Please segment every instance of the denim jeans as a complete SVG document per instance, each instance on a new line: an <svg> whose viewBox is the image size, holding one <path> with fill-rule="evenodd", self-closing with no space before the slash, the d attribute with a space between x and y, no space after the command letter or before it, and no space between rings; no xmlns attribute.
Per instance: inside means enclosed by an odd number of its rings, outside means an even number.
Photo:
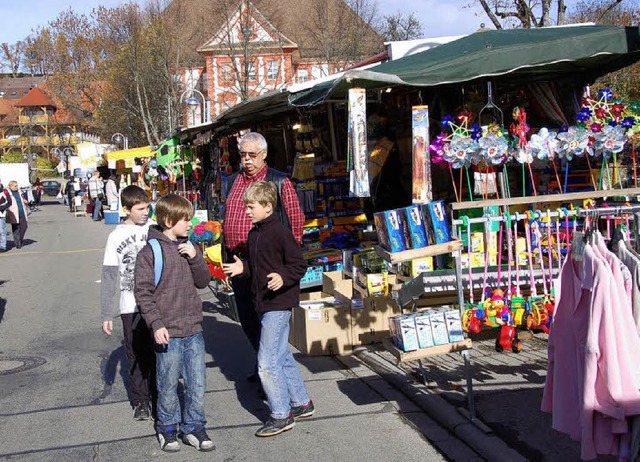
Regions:
<svg viewBox="0 0 640 462"><path fill-rule="evenodd" d="M203 332L187 337L169 338L169 345L156 345L156 360L158 399L157 411L158 417L157 428L160 433L170 429L178 429L185 434L204 428L206 424L204 396L206 387L206 374L204 341ZM184 411L181 418L180 404L177 391L178 383L180 375L184 380Z"/></svg>
<svg viewBox="0 0 640 462"><path fill-rule="evenodd" d="M7 238L6 221L6 217L0 217L0 249L1 251L5 251L7 246Z"/></svg>
<svg viewBox="0 0 640 462"><path fill-rule="evenodd" d="M100 220L100 216L102 209L102 201L98 199L96 199L95 201L94 199L93 219L94 221L98 221Z"/></svg>
<svg viewBox="0 0 640 462"><path fill-rule="evenodd" d="M291 310L271 311L261 315L261 334L258 355L258 371L268 402L271 412L271 417L278 419L286 418L289 414L291 407L305 405L309 400L307 390L294 358L288 347L289 323L291 316Z"/></svg>

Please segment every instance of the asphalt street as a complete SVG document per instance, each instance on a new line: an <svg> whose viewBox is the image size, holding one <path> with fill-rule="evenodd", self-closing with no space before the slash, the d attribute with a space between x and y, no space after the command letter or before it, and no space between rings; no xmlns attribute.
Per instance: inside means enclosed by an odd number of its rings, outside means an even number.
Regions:
<svg viewBox="0 0 640 462"><path fill-rule="evenodd" d="M428 417L424 412L355 357L338 358L295 355L317 409L315 416L300 422L290 431L272 438L260 439L253 435L268 412L254 385L245 380L253 365L251 349L238 324L232 321L210 291L203 291L207 364L206 412L208 419L207 429L217 448L214 452L204 454L184 445L178 454L168 455L160 451L151 421L133 421L122 369L123 355L121 324L117 321L114 336L108 338L100 331L99 300L102 254L106 237L113 227L86 217L75 217L53 200L31 215L24 248L15 250L10 239L10 250L0 255L0 458L23 460L144 460L150 459L243 461L330 460L368 461L387 460L479 460L478 455Z"/></svg>

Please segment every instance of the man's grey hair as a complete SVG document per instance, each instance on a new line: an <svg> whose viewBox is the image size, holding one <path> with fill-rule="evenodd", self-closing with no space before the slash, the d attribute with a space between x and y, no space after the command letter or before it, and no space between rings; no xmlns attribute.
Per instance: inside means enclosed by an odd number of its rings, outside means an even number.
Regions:
<svg viewBox="0 0 640 462"><path fill-rule="evenodd" d="M241 137L240 142L239 140L238 146L241 147L245 143L251 143L256 145L261 152L262 150L266 151L268 146L267 147L267 142L263 135L257 132L249 132Z"/></svg>

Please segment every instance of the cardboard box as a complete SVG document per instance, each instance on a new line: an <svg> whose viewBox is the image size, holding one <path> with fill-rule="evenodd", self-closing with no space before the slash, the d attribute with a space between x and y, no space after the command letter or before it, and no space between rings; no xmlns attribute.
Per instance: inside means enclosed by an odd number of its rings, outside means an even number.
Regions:
<svg viewBox="0 0 640 462"><path fill-rule="evenodd" d="M418 205L413 205L399 210L399 216L402 223L408 225L409 237L409 243L410 247L416 249L426 247L428 244L426 229L420 208Z"/></svg>
<svg viewBox="0 0 640 462"><path fill-rule="evenodd" d="M471 235L471 242L469 246L470 247L469 251L473 253L474 252L485 252L484 237L484 232L472 232Z"/></svg>
<svg viewBox="0 0 640 462"><path fill-rule="evenodd" d="M344 304L336 304L336 298L321 292L301 293L301 306L294 308L290 342L301 352L308 355L326 355L347 354L351 352L352 339L351 332L351 316L350 307Z"/></svg>
<svg viewBox="0 0 640 462"><path fill-rule="evenodd" d="M358 285L366 290L369 297L382 296L386 296L389 291L389 281L387 272L377 273L365 273L361 271L357 271L357 281L355 278L353 283ZM353 277L356 277L355 272Z"/></svg>
<svg viewBox="0 0 640 462"><path fill-rule="evenodd" d="M431 310L430 314L430 318L433 336L434 345L441 345L450 343L449 341L449 337L446 325L445 314L443 311L437 310Z"/></svg>
<svg viewBox="0 0 640 462"><path fill-rule="evenodd" d="M407 262L402 262L402 270L404 275L408 277L415 278L424 272L430 272L434 271L433 257L429 256L430 257L425 257L417 258Z"/></svg>
<svg viewBox="0 0 640 462"><path fill-rule="evenodd" d="M414 315L415 322L416 326L416 331L418 339L418 343L420 348L426 348L434 346L433 334L432 333L431 320L428 311L423 312L419 312Z"/></svg>
<svg viewBox="0 0 640 462"><path fill-rule="evenodd" d="M463 336L461 320L459 310L452 309L448 310L444 313L449 340L452 343L465 341Z"/></svg>
<svg viewBox="0 0 640 462"><path fill-rule="evenodd" d="M448 242L451 240L449 221L446 214L445 206L443 201L434 201L427 204L422 204L422 213L426 224L427 222L428 233L431 233L436 244L440 244Z"/></svg>
<svg viewBox="0 0 640 462"><path fill-rule="evenodd" d="M353 299L351 307L351 321L353 345L364 345L379 342L390 336L388 318L403 313L395 300L390 297L368 297L363 299Z"/></svg>
<svg viewBox="0 0 640 462"><path fill-rule="evenodd" d="M325 293L335 297L339 300L348 305L350 305L350 301L353 296L353 280L345 277L342 271L323 272L323 282L322 289Z"/></svg>
<svg viewBox="0 0 640 462"><path fill-rule="evenodd" d="M374 213L374 220L380 245L390 252L397 252L407 250L408 247L405 233L397 210L390 210L386 211Z"/></svg>
<svg viewBox="0 0 640 462"><path fill-rule="evenodd" d="M414 316L410 315L402 315L389 319L393 324L393 328L394 334L393 339L396 346L404 351L414 351L419 349L416 327Z"/></svg>

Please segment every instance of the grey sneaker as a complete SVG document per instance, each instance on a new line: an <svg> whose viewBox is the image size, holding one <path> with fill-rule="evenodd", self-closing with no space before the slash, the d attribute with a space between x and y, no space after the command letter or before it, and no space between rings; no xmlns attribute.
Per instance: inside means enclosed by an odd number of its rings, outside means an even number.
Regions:
<svg viewBox="0 0 640 462"><path fill-rule="evenodd" d="M165 452L177 452L181 449L179 443L177 439L177 430L168 429L163 433L158 433L158 438L160 445L161 450Z"/></svg>
<svg viewBox="0 0 640 462"><path fill-rule="evenodd" d="M307 404L299 406L291 407L291 413L294 419L300 418L304 418L312 416L315 411L314 403L310 400Z"/></svg>
<svg viewBox="0 0 640 462"><path fill-rule="evenodd" d="M182 435L182 441L186 444L190 445L194 447L200 451L205 452L211 451L215 449L215 446L211 440L208 436L204 428L197 431L190 433Z"/></svg>
<svg viewBox="0 0 640 462"><path fill-rule="evenodd" d="M291 429L295 424L294 418L290 412L289 416L283 419L278 419L270 418L255 434L256 436L263 437L267 437L276 435Z"/></svg>
<svg viewBox="0 0 640 462"><path fill-rule="evenodd" d="M133 416L135 420L149 420L151 417L151 411L150 402L141 402L136 403L134 410L134 414Z"/></svg>

